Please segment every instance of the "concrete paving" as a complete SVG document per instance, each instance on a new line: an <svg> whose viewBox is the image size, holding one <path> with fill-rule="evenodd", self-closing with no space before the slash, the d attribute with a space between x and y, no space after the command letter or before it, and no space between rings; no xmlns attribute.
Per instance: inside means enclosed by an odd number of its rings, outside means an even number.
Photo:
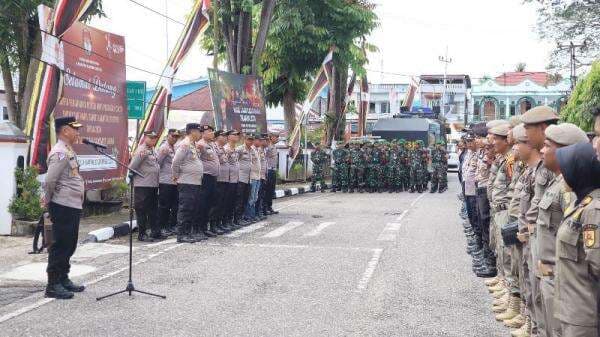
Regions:
<svg viewBox="0 0 600 337"><path fill-rule="evenodd" d="M456 176L450 176L451 189L443 194L357 194L325 193L309 194L275 202L281 213L235 234L195 244L177 244L172 240L150 245L136 244L134 278L136 287L168 296L165 300L139 294L118 296L97 302L95 297L125 288L127 255L118 252L88 257L84 263L95 266L96 270L78 279L88 285L87 290L70 301L46 301L39 292L0 308L0 336L357 336L487 336L507 336L509 331L493 320L490 308L491 300L482 281L472 274L457 211L459 205L456 199ZM125 240L111 240L111 245L125 245Z"/></svg>

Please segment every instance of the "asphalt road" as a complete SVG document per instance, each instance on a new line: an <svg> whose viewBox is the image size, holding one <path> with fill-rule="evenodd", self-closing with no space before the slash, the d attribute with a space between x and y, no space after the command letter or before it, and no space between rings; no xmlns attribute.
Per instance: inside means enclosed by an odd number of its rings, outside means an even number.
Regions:
<svg viewBox="0 0 600 337"><path fill-rule="evenodd" d="M137 288L166 295L165 300L139 294L132 296L121 295L98 302L95 297L125 288L127 275L124 270L127 260L124 254L107 254L84 262L95 267L95 271L78 279L88 285L88 289L71 301L47 301L39 293L0 311L0 336L414 336L506 336L509 332L493 319L490 309L491 299L482 281L472 274L458 215L457 185L454 173L450 178L451 189L443 194L370 194L312 193L276 202L281 214L228 236L198 244L179 244L169 241L156 245L137 246L134 255L134 281Z"/></svg>

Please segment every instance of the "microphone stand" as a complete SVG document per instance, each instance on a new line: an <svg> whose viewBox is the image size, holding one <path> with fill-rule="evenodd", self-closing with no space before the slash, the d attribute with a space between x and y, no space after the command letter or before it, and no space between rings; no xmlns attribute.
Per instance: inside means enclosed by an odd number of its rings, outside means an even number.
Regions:
<svg viewBox="0 0 600 337"><path fill-rule="evenodd" d="M128 166L110 154L106 153L102 147L96 146L90 144L97 152L109 158L120 166L125 168L128 170L128 174L130 181L130 193L129 216L129 276L126 288L122 290L103 296L95 298L99 301L103 299L127 292L131 296L133 292L135 292L161 298L166 300L166 296L160 295L136 289L133 283L132 276L132 262L133 258L132 254L133 246L133 192L134 192L133 185L133 179L137 176L143 179L144 175L137 171L128 167Z"/></svg>

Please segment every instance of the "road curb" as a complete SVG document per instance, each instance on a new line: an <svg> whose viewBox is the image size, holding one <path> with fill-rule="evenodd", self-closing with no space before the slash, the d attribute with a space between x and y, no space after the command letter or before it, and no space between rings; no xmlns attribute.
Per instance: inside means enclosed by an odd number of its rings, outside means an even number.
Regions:
<svg viewBox="0 0 600 337"><path fill-rule="evenodd" d="M92 242L102 242L118 237L129 235L129 222L124 222L122 223L105 227L89 232L83 242L83 243ZM299 187L283 189L279 189L275 191L275 199L278 199L311 192L310 184ZM137 221L133 219L133 229L137 229ZM317 191L321 190L321 185L316 183L316 189ZM326 185L326 188L331 186Z"/></svg>
<svg viewBox="0 0 600 337"><path fill-rule="evenodd" d="M125 236L129 234L129 222L122 222L124 223L117 224L110 226L105 227L89 232L87 236L84 240L83 243L92 242L101 242L106 241L112 238L118 237ZM134 231L137 227L137 221L133 219L132 225Z"/></svg>

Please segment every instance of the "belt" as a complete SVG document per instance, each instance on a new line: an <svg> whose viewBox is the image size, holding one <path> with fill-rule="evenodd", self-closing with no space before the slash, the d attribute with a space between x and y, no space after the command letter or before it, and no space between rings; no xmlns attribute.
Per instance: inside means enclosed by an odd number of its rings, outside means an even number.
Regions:
<svg viewBox="0 0 600 337"><path fill-rule="evenodd" d="M505 205L498 205L493 208L494 212L497 212L507 210L507 206Z"/></svg>

